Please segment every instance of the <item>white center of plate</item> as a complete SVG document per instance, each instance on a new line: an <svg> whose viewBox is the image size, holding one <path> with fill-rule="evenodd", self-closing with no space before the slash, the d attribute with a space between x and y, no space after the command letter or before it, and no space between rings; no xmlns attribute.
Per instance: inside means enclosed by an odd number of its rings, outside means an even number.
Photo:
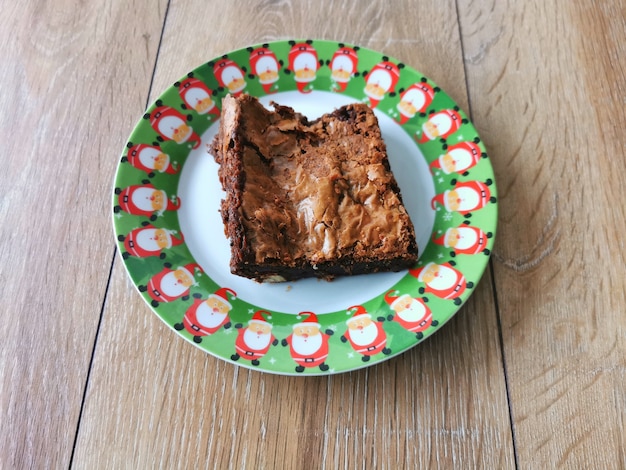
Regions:
<svg viewBox="0 0 626 470"><path fill-rule="evenodd" d="M272 311L297 314L302 311L314 311L317 315L341 310L366 301L382 293L398 282L407 272L381 273L337 278L331 282L314 279L305 279L293 282L273 284L262 284L230 273L230 245L224 234L222 220L219 211L220 202L224 195L217 176L218 166L207 150L219 127L218 121L203 134L201 146L191 152L182 170L178 191L178 195L182 202L178 214L180 226L186 242L195 260L203 269L208 276L221 286L230 288L237 292L237 297L258 307ZM427 164L415 142L393 119L379 111L375 110L387 149L391 167L401 189L403 201L414 223L420 255L430 240L435 217L430 202L435 194L434 186ZM310 119L314 119L339 107L358 101L353 98L336 93L316 91L305 94L294 91L264 96L259 100L268 107L271 101L290 106Z"/></svg>

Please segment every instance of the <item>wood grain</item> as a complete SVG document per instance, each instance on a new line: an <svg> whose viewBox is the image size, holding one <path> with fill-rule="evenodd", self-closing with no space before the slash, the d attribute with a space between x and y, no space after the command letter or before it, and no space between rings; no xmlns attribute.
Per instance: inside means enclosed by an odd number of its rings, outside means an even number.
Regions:
<svg viewBox="0 0 626 470"><path fill-rule="evenodd" d="M564 2L360 0L160 1L26 2L3 3L3 26L0 30L0 141L4 144L0 180L0 293L3 303L0 331L0 468L504 468L626 468L626 288L624 239L626 216L619 183L625 166L626 88L626 7L623 2ZM293 37L337 40L386 52L428 75L472 116L495 167L498 188L499 228L491 267L459 313L433 337L407 353L371 368L329 377L282 377L246 370L213 358L174 335L147 307L131 283L115 250L110 211L112 181L123 145L147 103L191 69L226 52L255 43Z"/></svg>
<svg viewBox="0 0 626 470"><path fill-rule="evenodd" d="M148 310L127 280L120 262L116 260L80 426L74 462L76 468L91 468L105 459L114 467L276 468L348 468L449 467L459 462L487 468L513 468L513 453L506 395L490 276L486 276L460 314L432 339L412 351L379 366L348 374L322 378L279 377L237 368L202 353L176 337ZM220 28L196 20L210 17L216 6L198 2L171 2L150 99L193 67L235 48L283 37L336 38L379 49L431 74L465 106L467 102L464 86L462 56L456 22L454 3L420 2L421 13L438 19L417 31L405 21L406 11L416 10L416 3L360 2L261 2L251 8L248 2L237 1L220 5ZM415 48L421 42L440 46L445 63Z"/></svg>
<svg viewBox="0 0 626 470"><path fill-rule="evenodd" d="M611 194L618 194L626 140L617 123L624 123L625 67L618 58L625 53L624 6L618 2L597 7L583 7L583 2L571 2L565 10L549 2L500 2L487 5L463 0L459 8L473 115L491 153L498 178L500 193L500 234L495 259L495 272L511 395L515 435L520 467L623 468L626 464L624 435L626 388L624 371L626 363L623 236L626 218L623 205L611 199Z"/></svg>
<svg viewBox="0 0 626 470"><path fill-rule="evenodd" d="M69 464L94 342L114 251L111 243L110 186L120 149L131 123L144 106L148 84L145 71L153 65L164 10L141 11L126 2L88 2L78 6L68 1L49 2L3 3L3 26L0 38L0 78L4 89L0 95L0 139L3 144L0 210L0 260L0 297L3 303L1 328L0 367L2 378L0 404L0 468L63 468ZM142 45L129 52L128 43Z"/></svg>

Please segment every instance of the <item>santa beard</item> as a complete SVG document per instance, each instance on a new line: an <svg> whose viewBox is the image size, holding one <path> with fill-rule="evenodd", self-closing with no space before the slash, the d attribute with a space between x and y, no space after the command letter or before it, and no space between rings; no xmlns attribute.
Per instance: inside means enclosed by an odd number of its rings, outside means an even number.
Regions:
<svg viewBox="0 0 626 470"><path fill-rule="evenodd" d="M247 329L243 335L243 340L246 346L251 350L257 351L265 349L269 344L271 340L271 333L264 333L258 334L257 332Z"/></svg>
<svg viewBox="0 0 626 470"><path fill-rule="evenodd" d="M372 322L367 326L362 329L349 329L349 335L351 340L355 345L362 346L366 346L372 344L376 339L378 335L378 330L376 324Z"/></svg>
<svg viewBox="0 0 626 470"><path fill-rule="evenodd" d="M322 334L318 333L317 335L311 336L306 337L293 335L291 343L294 351L300 355L305 356L312 356L321 348L322 344Z"/></svg>

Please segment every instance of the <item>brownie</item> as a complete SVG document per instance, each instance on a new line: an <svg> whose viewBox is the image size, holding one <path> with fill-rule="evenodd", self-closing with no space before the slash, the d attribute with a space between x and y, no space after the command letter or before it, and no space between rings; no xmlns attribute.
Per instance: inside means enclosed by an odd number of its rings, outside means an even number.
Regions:
<svg viewBox="0 0 626 470"><path fill-rule="evenodd" d="M231 273L263 282L278 282L310 277L331 279L336 276L400 270L412 267L416 263L418 252L413 225L403 204L399 188L390 167L377 119L371 109L363 104L350 104L312 121L288 107L272 103L274 111L267 110L255 97L244 94L237 97L227 95L223 100L220 127L210 150L219 166L219 178L226 195L220 210L231 249Z"/></svg>

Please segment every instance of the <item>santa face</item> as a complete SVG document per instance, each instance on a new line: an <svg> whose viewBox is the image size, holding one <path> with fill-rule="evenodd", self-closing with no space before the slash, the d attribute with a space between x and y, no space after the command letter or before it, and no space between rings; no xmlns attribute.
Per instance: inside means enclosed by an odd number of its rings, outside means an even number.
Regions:
<svg viewBox="0 0 626 470"><path fill-rule="evenodd" d="M146 168L157 171L162 172L166 169L170 161L170 157L166 154L162 152L159 148L155 147L150 147L146 146L140 151L138 155L139 162Z"/></svg>
<svg viewBox="0 0 626 470"><path fill-rule="evenodd" d="M423 136L419 142L422 143L429 140L433 140L437 138L446 138L460 128L463 121L458 113L454 110L445 110L431 115L428 120L422 125Z"/></svg>
<svg viewBox="0 0 626 470"><path fill-rule="evenodd" d="M378 338L378 332L377 325L368 317L364 315L359 315L359 316L348 321L348 329L351 341L358 346L365 346L373 343Z"/></svg>
<svg viewBox="0 0 626 470"><path fill-rule="evenodd" d="M479 238L479 233L475 228L463 226L456 228L451 228L446 231L445 240L446 247L454 248L460 250L468 250L481 244Z"/></svg>
<svg viewBox="0 0 626 470"><path fill-rule="evenodd" d="M337 54L331 63L331 78L338 82L346 82L350 79L351 75L355 72L353 59L347 54Z"/></svg>
<svg viewBox="0 0 626 470"><path fill-rule="evenodd" d="M237 93L245 88L245 80L242 71L236 65L232 64L233 65L227 65L222 69L221 74L221 80L230 93Z"/></svg>
<svg viewBox="0 0 626 470"><path fill-rule="evenodd" d="M311 325L300 325L294 327L291 342L292 347L295 352L303 356L313 355L322 347L323 337L317 326Z"/></svg>
<svg viewBox="0 0 626 470"><path fill-rule="evenodd" d="M429 105L432 100L432 89L426 88L428 85L413 85L401 95L400 101L397 107L400 113L409 118L413 117L416 113L421 112Z"/></svg>
<svg viewBox="0 0 626 470"><path fill-rule="evenodd" d="M429 139L434 139L442 135L444 135L450 130L452 126L452 122L450 118L444 114L436 114L429 119L423 126L424 133L428 135Z"/></svg>
<svg viewBox="0 0 626 470"><path fill-rule="evenodd" d="M416 323L421 321L428 315L429 311L424 304L406 294L404 294L395 301L392 306L397 315L405 321L411 323Z"/></svg>
<svg viewBox="0 0 626 470"><path fill-rule="evenodd" d="M201 325L207 328L214 328L218 327L223 323L225 318L230 310L230 306L224 302L215 297L209 297L206 301L202 302L197 308L196 315L197 322Z"/></svg>
<svg viewBox="0 0 626 470"><path fill-rule="evenodd" d="M464 212L473 210L480 206L481 199L481 195L476 192L473 188L467 187L458 187L452 190L446 191L444 198L444 203L447 210L451 212Z"/></svg>
<svg viewBox="0 0 626 470"><path fill-rule="evenodd" d="M228 303L221 299L216 296L210 296L205 302L206 306L214 313L224 314L228 313L231 309L231 307Z"/></svg>
<svg viewBox="0 0 626 470"><path fill-rule="evenodd" d="M164 191L155 189L151 187L139 187L132 192L131 199L133 204L139 209L146 212L160 212L165 210L167 201L167 196Z"/></svg>
<svg viewBox="0 0 626 470"><path fill-rule="evenodd" d="M163 249L170 248L172 245L172 238L168 231L160 228L146 228L136 232L136 244L146 251L152 251L157 252Z"/></svg>
<svg viewBox="0 0 626 470"><path fill-rule="evenodd" d="M206 114L209 110L213 108L215 104L210 95L205 89L198 87L190 87L184 94L184 99L188 106L192 108L200 114Z"/></svg>
<svg viewBox="0 0 626 470"><path fill-rule="evenodd" d="M177 270L169 272L163 276L160 282L159 288L165 296L173 298L179 297L185 294L192 285L194 281L193 277L187 269L183 268L178 268Z"/></svg>
<svg viewBox="0 0 626 470"><path fill-rule="evenodd" d="M278 80L278 64L275 58L271 55L264 55L259 57L255 64L254 69L257 76L259 77L260 83L264 84L273 83Z"/></svg>
<svg viewBox="0 0 626 470"><path fill-rule="evenodd" d="M367 77L365 92L369 97L379 100L383 97L386 92L390 90L393 80L390 72L384 69L374 69Z"/></svg>
<svg viewBox="0 0 626 470"><path fill-rule="evenodd" d="M434 263L429 263L424 269L422 276L423 282L430 288L436 291L444 291L449 289L457 284L459 280L459 277L456 271L452 268L445 265L438 265Z"/></svg>
<svg viewBox="0 0 626 470"><path fill-rule="evenodd" d="M263 350L268 347L272 339L271 333L271 329L268 324L266 327L256 328L256 324L253 328L252 324L251 326L247 328L243 334L243 340L247 348L251 350L259 351Z"/></svg>
<svg viewBox="0 0 626 470"><path fill-rule="evenodd" d="M440 165L442 170L447 174L454 172L460 173L463 172L476 164L476 158L473 152L467 148L453 147L445 154L440 159Z"/></svg>
<svg viewBox="0 0 626 470"><path fill-rule="evenodd" d="M296 55L293 61L294 72L296 81L307 82L315 79L317 67L317 57L311 52L304 51Z"/></svg>
<svg viewBox="0 0 626 470"><path fill-rule="evenodd" d="M164 117L159 120L157 125L158 129L158 132L169 139L173 140L178 143L185 142L190 137L192 130L181 117L169 115Z"/></svg>

